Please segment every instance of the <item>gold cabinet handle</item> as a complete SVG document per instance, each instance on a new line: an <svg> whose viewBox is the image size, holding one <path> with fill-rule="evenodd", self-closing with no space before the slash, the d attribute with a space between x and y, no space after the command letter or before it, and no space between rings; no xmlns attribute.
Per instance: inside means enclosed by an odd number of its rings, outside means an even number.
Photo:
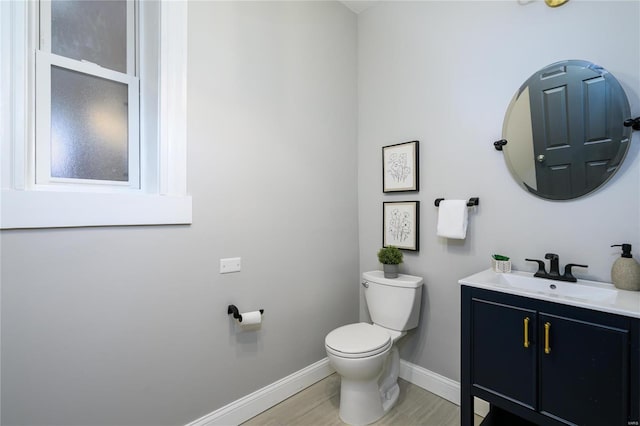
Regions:
<svg viewBox="0 0 640 426"><path fill-rule="evenodd" d="M551 350L549 343L549 339L551 323L547 322L544 324L545 336L545 346L544 350L545 354L550 354Z"/></svg>
<svg viewBox="0 0 640 426"><path fill-rule="evenodd" d="M528 331L530 318L529 317L525 317L524 320L524 348L528 348L530 346L529 335Z"/></svg>

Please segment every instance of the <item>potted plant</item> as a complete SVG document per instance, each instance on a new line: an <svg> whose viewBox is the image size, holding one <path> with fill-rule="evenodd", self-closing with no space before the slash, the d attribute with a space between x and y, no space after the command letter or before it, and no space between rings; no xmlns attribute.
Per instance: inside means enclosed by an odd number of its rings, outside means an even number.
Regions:
<svg viewBox="0 0 640 426"><path fill-rule="evenodd" d="M403 253L397 247L390 245L390 246L381 248L377 253L379 261L383 264L384 278L398 278L398 266L403 260Z"/></svg>

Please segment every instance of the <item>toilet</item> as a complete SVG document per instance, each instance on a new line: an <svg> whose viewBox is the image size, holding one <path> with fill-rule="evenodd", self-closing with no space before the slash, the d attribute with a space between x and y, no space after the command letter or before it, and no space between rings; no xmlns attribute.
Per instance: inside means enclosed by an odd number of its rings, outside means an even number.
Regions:
<svg viewBox="0 0 640 426"><path fill-rule="evenodd" d="M363 285L366 302L373 324L361 322L342 326L330 332L325 339L325 347L330 364L341 377L341 384L339 416L343 422L353 425L364 425L372 423L384 416L392 407L398 399L399 389L397 382L400 362L399 353L395 343L409 330L417 327L419 320L423 278L409 275L399 274L397 278L391 279L385 278L382 271L363 272Z"/></svg>

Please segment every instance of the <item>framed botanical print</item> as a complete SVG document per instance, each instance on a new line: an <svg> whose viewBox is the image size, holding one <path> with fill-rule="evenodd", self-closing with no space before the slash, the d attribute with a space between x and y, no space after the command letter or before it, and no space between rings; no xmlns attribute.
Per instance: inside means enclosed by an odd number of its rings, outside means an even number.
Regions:
<svg viewBox="0 0 640 426"><path fill-rule="evenodd" d="M419 251L419 201L403 201L399 202L383 202L383 248L392 245L401 249L415 251Z"/></svg>
<svg viewBox="0 0 640 426"><path fill-rule="evenodd" d="M394 192L419 191L419 172L418 167L419 145L419 140L387 146L382 147L383 156L383 193Z"/></svg>

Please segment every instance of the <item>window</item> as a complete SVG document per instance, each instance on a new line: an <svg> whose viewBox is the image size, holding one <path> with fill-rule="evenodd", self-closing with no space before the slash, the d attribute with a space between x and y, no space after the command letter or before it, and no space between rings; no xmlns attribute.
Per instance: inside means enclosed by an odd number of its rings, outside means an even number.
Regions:
<svg viewBox="0 0 640 426"><path fill-rule="evenodd" d="M186 2L123 1L0 2L0 61L2 162L0 170L2 189L0 222L3 229L18 228L191 223L191 199L186 192Z"/></svg>
<svg viewBox="0 0 640 426"><path fill-rule="evenodd" d="M135 59L137 39L134 2L123 0L94 1L70 0L40 1L39 16L39 46L36 50L36 82L35 86L36 128L35 150L36 158L36 184L101 184L139 189L139 81Z"/></svg>

